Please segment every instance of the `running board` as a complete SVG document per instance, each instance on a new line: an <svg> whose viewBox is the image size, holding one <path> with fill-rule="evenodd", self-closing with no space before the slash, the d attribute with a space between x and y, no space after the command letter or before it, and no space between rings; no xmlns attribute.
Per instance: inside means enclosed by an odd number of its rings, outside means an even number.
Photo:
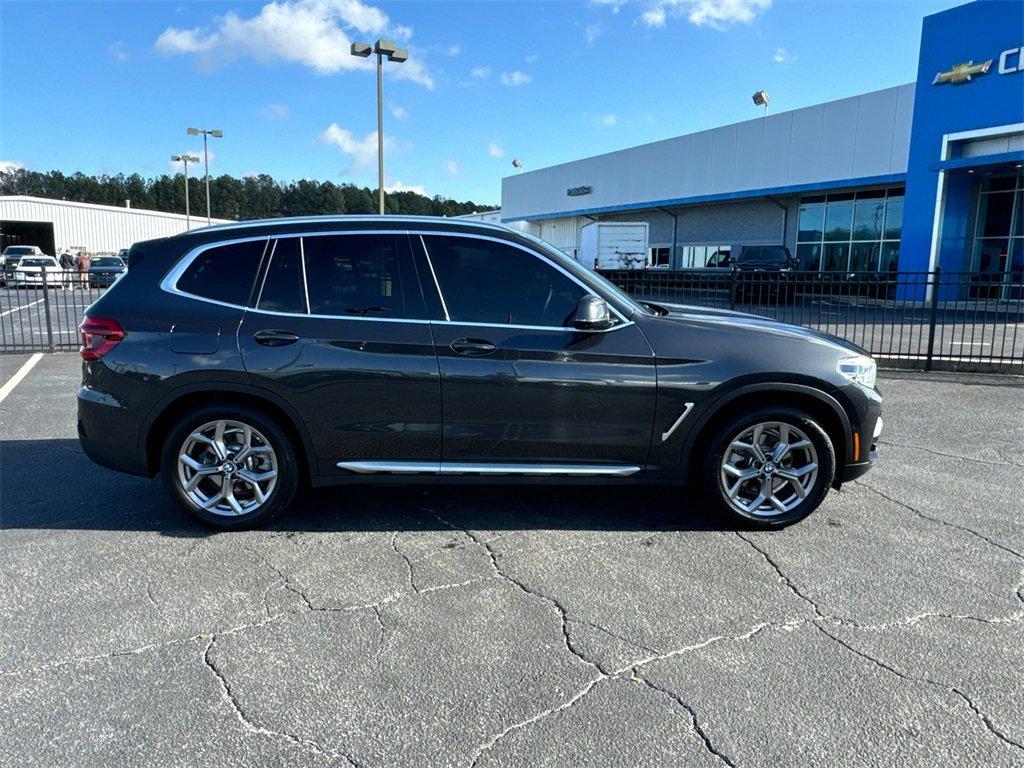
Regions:
<svg viewBox="0 0 1024 768"><path fill-rule="evenodd" d="M502 464L492 463L459 462L380 461L344 461L336 463L338 467L359 474L374 474L378 473L399 474L478 475L560 476L572 476L585 477L604 476L623 477L632 475L640 471L641 467L637 466L525 464L517 463Z"/></svg>

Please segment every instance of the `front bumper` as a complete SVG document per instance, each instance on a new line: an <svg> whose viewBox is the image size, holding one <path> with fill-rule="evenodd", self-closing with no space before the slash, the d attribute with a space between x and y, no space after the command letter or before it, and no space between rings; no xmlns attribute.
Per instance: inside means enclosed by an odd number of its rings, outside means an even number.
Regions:
<svg viewBox="0 0 1024 768"><path fill-rule="evenodd" d="M862 458L866 453L866 459L845 464L840 476L840 482L848 482L863 476L874 466L876 460L880 436L883 428L883 420L879 414L875 420L870 439L865 441L867 445L862 447Z"/></svg>

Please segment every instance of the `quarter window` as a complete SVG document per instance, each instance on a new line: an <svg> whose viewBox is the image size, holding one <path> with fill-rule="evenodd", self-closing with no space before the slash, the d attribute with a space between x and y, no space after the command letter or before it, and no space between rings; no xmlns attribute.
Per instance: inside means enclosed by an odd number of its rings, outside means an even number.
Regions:
<svg viewBox="0 0 1024 768"><path fill-rule="evenodd" d="M310 310L312 314L392 318L407 318L401 286L397 237L386 235L345 235L338 236L308 237L303 239L306 279Z"/></svg>
<svg viewBox="0 0 1024 768"><path fill-rule="evenodd" d="M562 327L569 325L577 303L587 292L578 284L538 257L513 246L498 242L473 238L442 236L423 236L450 317L453 321Z"/></svg>
<svg viewBox="0 0 1024 768"><path fill-rule="evenodd" d="M197 296L235 305L247 306L267 241L259 240L223 245L207 249L199 253L175 284L179 290Z"/></svg>

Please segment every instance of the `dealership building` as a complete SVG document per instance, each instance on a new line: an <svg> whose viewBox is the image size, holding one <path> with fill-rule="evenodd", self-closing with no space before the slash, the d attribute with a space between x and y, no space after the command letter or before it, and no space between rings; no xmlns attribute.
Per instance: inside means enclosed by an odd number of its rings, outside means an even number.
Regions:
<svg viewBox="0 0 1024 768"><path fill-rule="evenodd" d="M758 244L785 244L807 270L932 270L980 273L1021 282L1024 265L1024 3L980 0L924 18L917 81L503 178L501 220L507 224L526 222L530 231L580 259L580 230L591 221L647 222L649 263L677 268L704 267L716 252Z"/></svg>
<svg viewBox="0 0 1024 768"><path fill-rule="evenodd" d="M179 214L117 206L102 205L18 195L0 197L0 247L11 245L36 245L45 253L53 255L65 250L84 250L91 253L116 252L139 241L176 235L189 229L208 225L206 217L186 216ZM228 223L222 219L212 219L210 223Z"/></svg>

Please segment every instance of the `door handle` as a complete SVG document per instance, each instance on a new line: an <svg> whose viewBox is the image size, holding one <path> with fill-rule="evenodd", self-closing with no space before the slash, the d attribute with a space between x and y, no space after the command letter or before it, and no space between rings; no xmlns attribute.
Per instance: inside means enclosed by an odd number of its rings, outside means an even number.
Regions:
<svg viewBox="0 0 1024 768"><path fill-rule="evenodd" d="M453 341L449 346L455 353L466 356L482 356L490 354L494 352L496 348L494 344L485 340L475 339L464 338Z"/></svg>
<svg viewBox="0 0 1024 768"><path fill-rule="evenodd" d="M254 340L259 344L270 347L275 347L288 345L296 342L300 337L290 332L279 330L260 330L253 334Z"/></svg>

